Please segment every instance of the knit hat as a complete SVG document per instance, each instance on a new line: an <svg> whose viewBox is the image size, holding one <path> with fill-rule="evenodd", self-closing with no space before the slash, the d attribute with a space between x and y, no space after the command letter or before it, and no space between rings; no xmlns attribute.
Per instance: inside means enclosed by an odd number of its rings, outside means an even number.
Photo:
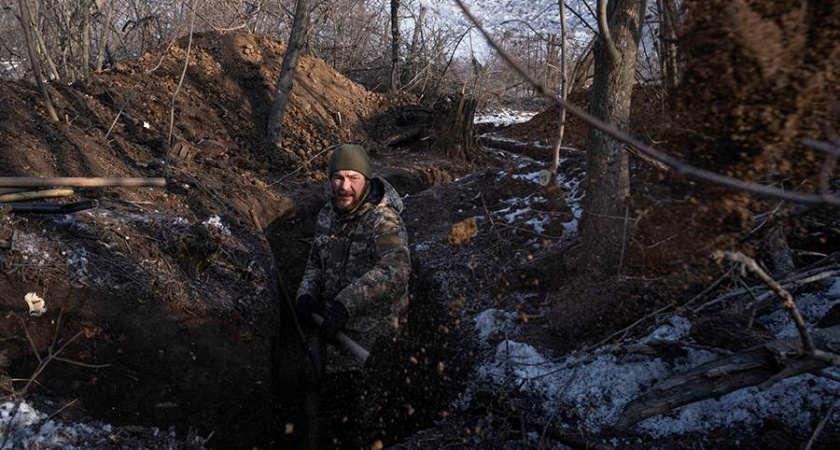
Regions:
<svg viewBox="0 0 840 450"><path fill-rule="evenodd" d="M371 170L369 158L365 148L359 145L343 144L336 148L332 153L329 164L328 175L330 176L337 171L342 170L352 170L360 173L368 179L371 179Z"/></svg>

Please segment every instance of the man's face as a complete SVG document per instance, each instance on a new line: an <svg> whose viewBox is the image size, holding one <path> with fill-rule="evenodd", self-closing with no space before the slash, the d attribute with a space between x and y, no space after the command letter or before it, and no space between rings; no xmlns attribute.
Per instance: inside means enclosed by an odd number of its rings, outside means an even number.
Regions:
<svg viewBox="0 0 840 450"><path fill-rule="evenodd" d="M352 210L362 201L367 181L365 177L361 173L351 170L338 170L331 176L332 200L334 205L339 211L344 212Z"/></svg>

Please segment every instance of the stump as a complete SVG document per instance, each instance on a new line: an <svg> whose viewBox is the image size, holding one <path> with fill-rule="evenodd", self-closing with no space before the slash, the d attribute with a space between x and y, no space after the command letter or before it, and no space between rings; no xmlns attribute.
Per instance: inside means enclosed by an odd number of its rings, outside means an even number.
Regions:
<svg viewBox="0 0 840 450"><path fill-rule="evenodd" d="M452 95L435 105L435 127L438 131L439 143L446 152L448 158L471 162L475 158L477 151L474 133L474 117L478 102L475 98L459 95Z"/></svg>

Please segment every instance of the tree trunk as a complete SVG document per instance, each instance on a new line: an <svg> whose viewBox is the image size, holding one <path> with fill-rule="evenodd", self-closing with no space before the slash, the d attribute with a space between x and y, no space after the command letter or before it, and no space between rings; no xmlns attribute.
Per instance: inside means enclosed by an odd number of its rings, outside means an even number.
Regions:
<svg viewBox="0 0 840 450"><path fill-rule="evenodd" d="M417 54L418 50L417 46L420 39L423 24L427 12L427 8L421 5L417 19L415 22L411 43L406 63L406 68L403 72L402 84L409 83L416 75Z"/></svg>
<svg viewBox="0 0 840 450"><path fill-rule="evenodd" d="M391 0L391 26L392 48L392 56L390 78L390 91L395 92L400 88L399 65L399 47L400 39L399 18L398 16L400 0Z"/></svg>
<svg viewBox="0 0 840 450"><path fill-rule="evenodd" d="M660 55L661 76L665 86L666 92L671 92L679 81L679 77L677 61L677 47L675 41L676 37L672 21L672 13L675 9L672 4L672 0L657 0L657 4L660 22L659 31L659 38L660 42L659 51Z"/></svg>
<svg viewBox="0 0 840 450"><path fill-rule="evenodd" d="M39 88L44 98L46 108L52 122L59 122L58 116L54 108L42 74L34 43L32 37L31 22L27 19L32 17L29 7L28 0L19 0L20 15L19 18L23 28L24 38L34 77Z"/></svg>
<svg viewBox="0 0 840 450"><path fill-rule="evenodd" d="M560 92L561 98L565 101L568 95L568 85L566 59L566 32L565 9L565 0L558 0L561 31L559 36L560 40L560 52L559 56L560 62ZM562 146L565 131L566 117L566 109L561 106L559 117L558 136L554 150L551 168L552 177L550 183L555 183L559 169L560 153Z"/></svg>
<svg viewBox="0 0 840 450"><path fill-rule="evenodd" d="M102 31L98 47L97 56L95 67L95 72L100 73L103 67L107 44L110 33L111 24L116 0L111 0L102 26Z"/></svg>
<svg viewBox="0 0 840 450"><path fill-rule="evenodd" d="M474 117L478 102L473 98L460 95L453 95L446 101L442 101L436 109L435 120L435 129L439 131L438 141L445 150L448 158L465 161L471 161L475 158L476 148L474 130Z"/></svg>
<svg viewBox="0 0 840 450"><path fill-rule="evenodd" d="M268 137L277 148L282 147L282 129L285 110L288 104L290 92L293 86L295 73L299 58L300 50L303 45L309 21L310 9L310 0L297 0L293 24L288 44L281 68L279 79L277 83L275 96L268 121Z"/></svg>
<svg viewBox="0 0 840 450"><path fill-rule="evenodd" d="M32 35L30 38L34 37L37 48L44 60L43 62L47 65L47 69L50 77L54 80L60 80L60 76L53 60L46 48L45 42L38 23L36 11L33 11L29 4L27 3L29 10L27 14L26 14L30 21L30 28Z"/></svg>
<svg viewBox="0 0 840 450"><path fill-rule="evenodd" d="M91 59L91 26L90 22L91 16L91 8L92 0L82 0L80 4L81 10L81 23L82 45L82 78L86 80L90 78Z"/></svg>
<svg viewBox="0 0 840 450"><path fill-rule="evenodd" d="M608 137L600 131L592 129L587 138L587 163L586 194L582 227L584 264L587 269L605 274L615 274L620 266L625 240L627 205L629 194L629 165L628 154L623 144ZM609 124L626 131L629 124L631 97L646 0L618 0L609 2L609 13L603 7L599 8L600 37L595 47L595 71L590 108L592 114Z"/></svg>

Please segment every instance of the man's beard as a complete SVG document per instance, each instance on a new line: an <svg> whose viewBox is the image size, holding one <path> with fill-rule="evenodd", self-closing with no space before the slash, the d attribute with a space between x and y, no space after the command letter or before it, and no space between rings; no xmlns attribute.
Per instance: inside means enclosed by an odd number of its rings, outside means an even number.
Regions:
<svg viewBox="0 0 840 450"><path fill-rule="evenodd" d="M363 192L357 196L356 192L351 190L347 191L346 190L334 191L333 198L333 204L340 212L348 212L355 209L364 201L367 185L363 188ZM348 204L339 202L339 200L345 200L344 196L348 196L352 202Z"/></svg>

